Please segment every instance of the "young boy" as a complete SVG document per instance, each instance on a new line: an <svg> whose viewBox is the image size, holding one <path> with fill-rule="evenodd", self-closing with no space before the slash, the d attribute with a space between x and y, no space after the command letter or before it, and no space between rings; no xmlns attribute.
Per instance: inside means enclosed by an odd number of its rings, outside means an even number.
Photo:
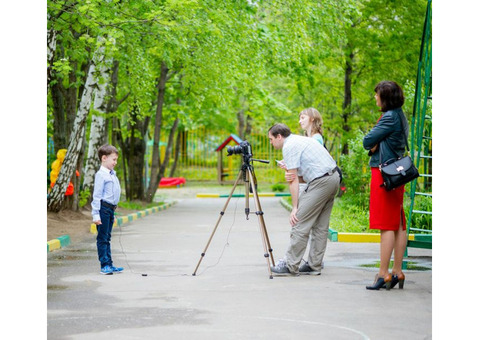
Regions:
<svg viewBox="0 0 480 340"><path fill-rule="evenodd" d="M117 149L111 145L107 144L99 147L98 154L101 162L101 166L95 177L94 190L93 194L92 209L93 222L97 225L97 246L98 256L101 266L100 274L109 275L123 271L123 267L114 267L111 256L110 242L112 229L115 217L114 213L120 198L120 184L115 172L113 169L117 163L118 155Z"/></svg>

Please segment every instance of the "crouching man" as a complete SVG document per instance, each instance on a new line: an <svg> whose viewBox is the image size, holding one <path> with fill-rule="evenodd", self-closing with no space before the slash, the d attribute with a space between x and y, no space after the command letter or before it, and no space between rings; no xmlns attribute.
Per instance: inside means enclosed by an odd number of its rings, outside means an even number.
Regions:
<svg viewBox="0 0 480 340"><path fill-rule="evenodd" d="M327 243L328 236L329 222L335 196L338 190L340 179L336 163L327 150L314 139L293 134L285 124L276 124L269 129L268 134L270 142L275 149L282 149L286 172L286 176L292 200L292 209L289 220L292 227L290 235L290 244L286 252L284 259L280 259L275 267L272 266L272 272L279 274L302 274L319 275ZM306 250L310 235L310 248L308 256L308 261L300 266L301 262ZM307 187L299 198L299 179L307 183Z"/></svg>

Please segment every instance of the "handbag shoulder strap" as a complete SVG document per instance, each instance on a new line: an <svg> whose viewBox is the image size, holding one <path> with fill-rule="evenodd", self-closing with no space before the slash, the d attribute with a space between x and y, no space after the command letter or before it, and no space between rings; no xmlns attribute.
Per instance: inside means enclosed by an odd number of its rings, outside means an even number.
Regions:
<svg viewBox="0 0 480 340"><path fill-rule="evenodd" d="M402 123L401 127L403 131L403 135L405 140L405 144L408 151L409 153L410 151L408 143L408 137L403 125L404 120L406 120L406 118L402 110L402 113L397 113L400 117ZM388 145L388 141L385 139L379 143L379 148L380 164L383 164L382 160L381 143L384 142ZM406 121L407 125L408 127L408 121Z"/></svg>
<svg viewBox="0 0 480 340"><path fill-rule="evenodd" d="M404 120L406 120L406 118L402 110L402 114L398 113L400 115L402 122L402 129L404 133L404 135L403 133L405 139L406 147L408 151L409 153L410 151L408 144L408 137L407 133L406 133L404 128L403 125ZM407 125L408 127L408 121L406 121Z"/></svg>

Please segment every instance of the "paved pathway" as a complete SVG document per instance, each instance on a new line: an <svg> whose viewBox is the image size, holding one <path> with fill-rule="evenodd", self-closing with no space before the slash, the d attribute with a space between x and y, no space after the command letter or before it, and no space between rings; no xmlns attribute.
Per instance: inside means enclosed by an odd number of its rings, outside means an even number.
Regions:
<svg viewBox="0 0 480 340"><path fill-rule="evenodd" d="M405 290L366 291L365 286L373 281L376 269L360 266L378 261L379 244L338 243L328 242L324 268L321 276L277 277L269 278L257 217L253 214L246 221L244 212L245 198L232 198L195 277L191 276L225 203L224 199L190 199L182 199L169 209L137 220L116 229L111 240L114 265L126 267L123 273L111 276L100 275L94 235L85 242L48 253L48 339L294 339L431 339L432 319L432 271L406 271ZM288 243L288 213L279 203L279 198L260 198L275 260L282 257ZM425 268L431 268L431 250L409 249L410 260ZM249 207L255 211L252 199Z"/></svg>

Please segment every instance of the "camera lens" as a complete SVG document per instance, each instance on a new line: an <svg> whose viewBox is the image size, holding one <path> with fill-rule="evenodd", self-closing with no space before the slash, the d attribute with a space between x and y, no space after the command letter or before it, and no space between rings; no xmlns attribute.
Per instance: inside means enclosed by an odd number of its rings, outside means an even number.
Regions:
<svg viewBox="0 0 480 340"><path fill-rule="evenodd" d="M227 154L229 155L236 154L240 154L242 153L242 149L241 147L237 145L238 146L232 146L234 147L228 146L227 149Z"/></svg>

